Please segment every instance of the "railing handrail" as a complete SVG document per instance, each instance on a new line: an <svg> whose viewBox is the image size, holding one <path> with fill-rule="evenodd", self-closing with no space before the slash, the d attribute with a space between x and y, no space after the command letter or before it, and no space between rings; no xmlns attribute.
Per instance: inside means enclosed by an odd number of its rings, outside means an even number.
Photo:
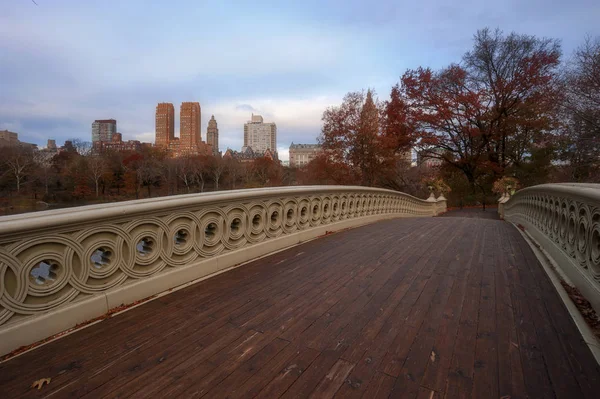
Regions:
<svg viewBox="0 0 600 399"><path fill-rule="evenodd" d="M569 283L574 284L590 302L595 309L600 312L600 184L578 183L553 183L529 187L516 192L509 200L501 202L501 214L507 220L521 226L529 237L534 240L545 255L558 267Z"/></svg>
<svg viewBox="0 0 600 399"><path fill-rule="evenodd" d="M178 195L89 205L4 216L0 216L0 240L4 235L21 233L50 226L55 228L73 224L125 217L174 208L178 209L187 207L228 201L257 199L277 193L284 195L295 194L304 194L313 192L330 193L353 191L366 193L373 192L385 193L402 196L427 205L427 201L402 192L385 189L360 186L337 186L315 185L313 186L288 186L250 189L243 189Z"/></svg>
<svg viewBox="0 0 600 399"><path fill-rule="evenodd" d="M537 185L524 188L518 191L510 197L516 199L523 195L534 192L551 192L564 194L565 196L572 197L576 197L587 200L594 201L600 201L600 184L586 183L549 183L545 184ZM506 204L507 208L510 207L511 201L509 200Z"/></svg>

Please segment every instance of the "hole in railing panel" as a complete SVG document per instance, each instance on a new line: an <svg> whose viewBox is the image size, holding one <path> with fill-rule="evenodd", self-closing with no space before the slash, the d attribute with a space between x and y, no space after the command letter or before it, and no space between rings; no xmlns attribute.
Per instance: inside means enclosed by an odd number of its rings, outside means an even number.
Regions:
<svg viewBox="0 0 600 399"><path fill-rule="evenodd" d="M270 218L272 223L277 223L279 219L279 215L278 211L273 211Z"/></svg>
<svg viewBox="0 0 600 399"><path fill-rule="evenodd" d="M217 225L213 222L212 222L208 224L205 229L205 236L207 239L211 239L216 235Z"/></svg>
<svg viewBox="0 0 600 399"><path fill-rule="evenodd" d="M313 215L315 215L316 216L318 212L319 208L318 205L314 205L313 208Z"/></svg>
<svg viewBox="0 0 600 399"><path fill-rule="evenodd" d="M325 203L324 208L323 210L325 215L327 215L329 210L329 206L330 205L326 204Z"/></svg>
<svg viewBox="0 0 600 399"><path fill-rule="evenodd" d="M58 263L52 260L44 260L35 265L30 272L30 280L35 284L40 286L52 284L58 278L58 274L60 267Z"/></svg>
<svg viewBox="0 0 600 399"><path fill-rule="evenodd" d="M188 235L189 235L188 231L184 229L179 229L174 236L174 244L177 246L182 246L186 244L187 243Z"/></svg>
<svg viewBox="0 0 600 399"><path fill-rule="evenodd" d="M255 214L257 215L254 215L252 222L254 228L256 229L260 227L261 221L261 216L259 214Z"/></svg>
<svg viewBox="0 0 600 399"><path fill-rule="evenodd" d="M293 209L288 209L287 214L287 222L289 223L293 222L294 217L294 213Z"/></svg>
<svg viewBox="0 0 600 399"><path fill-rule="evenodd" d="M231 223L230 228L231 233L236 234L238 233L241 225L241 221L239 218L235 218Z"/></svg>
<svg viewBox="0 0 600 399"><path fill-rule="evenodd" d="M592 262L596 262L600 261L600 231L596 229L595 228L592 232L591 243L591 256Z"/></svg>
<svg viewBox="0 0 600 399"><path fill-rule="evenodd" d="M138 253L142 258L151 254L153 250L154 242L151 237L143 237L136 245L136 249Z"/></svg>
<svg viewBox="0 0 600 399"><path fill-rule="evenodd" d="M100 247L93 252L90 258L93 267L97 269L102 269L110 264L110 260L112 253L109 248Z"/></svg>
<svg viewBox="0 0 600 399"><path fill-rule="evenodd" d="M346 209L346 202L342 202L341 208L342 206L342 211L343 213Z"/></svg>
<svg viewBox="0 0 600 399"><path fill-rule="evenodd" d="M304 218L306 217L307 212L307 208L305 205L303 208L302 206L301 213L301 217Z"/></svg>
<svg viewBox="0 0 600 399"><path fill-rule="evenodd" d="M337 212L338 206L337 202L333 204L333 211L334 213Z"/></svg>

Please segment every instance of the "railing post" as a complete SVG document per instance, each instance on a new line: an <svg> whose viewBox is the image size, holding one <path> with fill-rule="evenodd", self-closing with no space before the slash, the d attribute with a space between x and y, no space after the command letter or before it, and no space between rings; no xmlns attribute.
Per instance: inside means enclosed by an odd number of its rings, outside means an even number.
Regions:
<svg viewBox="0 0 600 399"><path fill-rule="evenodd" d="M510 195L507 193L503 193L503 194L498 200L498 212L500 219L504 220L505 217L504 216L505 212L504 211L505 206L504 204L510 199Z"/></svg>
<svg viewBox="0 0 600 399"><path fill-rule="evenodd" d="M439 197L437 199L437 215L439 215L446 212L447 210L447 200L442 193L441 193Z"/></svg>
<svg viewBox="0 0 600 399"><path fill-rule="evenodd" d="M426 201L430 203L431 203L432 212L432 216L437 216L437 201L433 192L433 190L430 194L429 198Z"/></svg>

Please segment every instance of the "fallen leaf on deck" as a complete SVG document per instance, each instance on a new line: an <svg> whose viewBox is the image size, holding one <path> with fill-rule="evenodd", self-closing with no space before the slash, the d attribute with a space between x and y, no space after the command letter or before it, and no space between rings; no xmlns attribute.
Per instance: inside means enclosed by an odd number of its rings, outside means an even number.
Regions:
<svg viewBox="0 0 600 399"><path fill-rule="evenodd" d="M43 378L33 382L33 383L31 386L31 388L36 388L40 391L44 384L48 384L51 382L51 378Z"/></svg>

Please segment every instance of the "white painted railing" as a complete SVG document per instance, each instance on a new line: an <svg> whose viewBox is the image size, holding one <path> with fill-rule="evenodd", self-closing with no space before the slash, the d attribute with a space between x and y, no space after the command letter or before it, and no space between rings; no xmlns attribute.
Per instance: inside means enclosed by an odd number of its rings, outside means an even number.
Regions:
<svg viewBox="0 0 600 399"><path fill-rule="evenodd" d="M511 198L503 201L505 219L521 226L524 230L539 246L546 255L582 293L590 302L596 311L600 312L600 184L546 184L527 188L519 191Z"/></svg>
<svg viewBox="0 0 600 399"><path fill-rule="evenodd" d="M0 355L106 313L109 309L133 302L223 270L273 251L334 231L386 218L410 216L433 216L445 210L446 201L428 202L396 191L348 186L309 186L305 187L285 187L186 195L73 208L0 218Z"/></svg>

